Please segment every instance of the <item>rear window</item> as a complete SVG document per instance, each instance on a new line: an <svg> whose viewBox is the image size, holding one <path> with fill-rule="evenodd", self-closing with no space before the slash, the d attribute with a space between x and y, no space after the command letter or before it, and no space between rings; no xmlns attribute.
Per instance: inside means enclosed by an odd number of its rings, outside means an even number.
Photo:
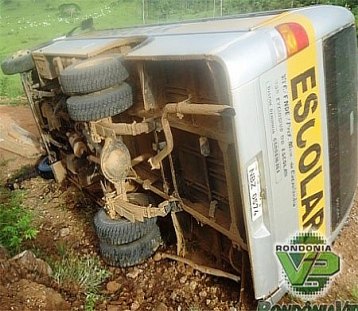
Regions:
<svg viewBox="0 0 358 311"><path fill-rule="evenodd" d="M328 38L324 42L324 59L328 121L329 151L331 190L332 224L334 230L341 221L351 204L355 190L357 181L357 45L355 28L352 26L341 31Z"/></svg>

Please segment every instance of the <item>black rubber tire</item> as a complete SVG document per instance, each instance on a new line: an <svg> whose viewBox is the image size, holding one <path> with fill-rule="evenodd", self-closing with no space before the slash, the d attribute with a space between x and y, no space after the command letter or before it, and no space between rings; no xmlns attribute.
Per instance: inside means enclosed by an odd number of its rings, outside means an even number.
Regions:
<svg viewBox="0 0 358 311"><path fill-rule="evenodd" d="M114 220L109 217L103 209L102 209L97 212L94 218L94 223L96 232L100 242L113 245L120 245L130 243L141 238L153 229L156 225L157 217L150 218L146 218L143 223L138 221L133 223L128 220L124 218L116 219Z"/></svg>
<svg viewBox="0 0 358 311"><path fill-rule="evenodd" d="M159 227L156 225L150 232L141 238L131 243L126 244L122 245L113 245L104 243L100 243L100 250L103 258L106 263L112 266L127 267L136 265L142 263L155 253L161 243L161 237Z"/></svg>
<svg viewBox="0 0 358 311"><path fill-rule="evenodd" d="M7 58L1 63L1 67L2 71L5 75L11 75L28 71L33 69L35 66L30 50L20 50L11 56Z"/></svg>
<svg viewBox="0 0 358 311"><path fill-rule="evenodd" d="M122 58L117 55L104 55L102 56L87 59L78 63L73 64L64 69L60 74L60 82L62 87L63 93L70 95L79 94L85 94L99 91L119 84L128 78L128 72L122 63Z"/></svg>
<svg viewBox="0 0 358 311"><path fill-rule="evenodd" d="M126 83L122 83L121 85L98 92L80 96L72 96L67 99L67 107L69 115L74 121L94 121L119 114L132 106L133 102L132 95L132 88Z"/></svg>
<svg viewBox="0 0 358 311"><path fill-rule="evenodd" d="M37 167L37 170L40 176L45 179L54 179L54 175L50 165L48 157L46 156L40 161Z"/></svg>

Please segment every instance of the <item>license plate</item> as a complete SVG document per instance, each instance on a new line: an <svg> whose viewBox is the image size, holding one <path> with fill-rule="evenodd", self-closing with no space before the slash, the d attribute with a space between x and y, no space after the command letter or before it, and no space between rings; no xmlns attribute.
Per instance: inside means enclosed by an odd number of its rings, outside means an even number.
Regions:
<svg viewBox="0 0 358 311"><path fill-rule="evenodd" d="M258 218L262 216L262 204L261 193L260 176L258 164L258 161L256 161L249 165L247 169L247 173L249 188L250 203L251 209L251 215L252 221L254 221L258 219Z"/></svg>

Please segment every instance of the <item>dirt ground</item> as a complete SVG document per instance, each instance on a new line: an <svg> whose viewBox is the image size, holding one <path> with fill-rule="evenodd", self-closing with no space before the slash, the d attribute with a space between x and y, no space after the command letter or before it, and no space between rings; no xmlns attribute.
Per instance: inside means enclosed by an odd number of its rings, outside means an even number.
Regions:
<svg viewBox="0 0 358 311"><path fill-rule="evenodd" d="M167 260L156 261L152 258L138 266L125 269L121 268L107 267L112 275L102 284L100 292L103 299L97 303L95 309L112 311L119 310L218 310L246 310L254 308L255 302L239 306L240 286L235 282L203 274L183 264ZM16 182L15 186L24 189L26 193L24 205L33 211L35 218L35 224L39 232L35 240L26 243L24 248L33 251L37 257L46 260L50 255L54 258L60 255L60 251L63 246L83 256L94 256L100 258L98 244L92 223L93 216L98 208L93 204L78 190L70 184L58 185L52 180L45 180L34 174L28 174L28 178ZM11 260L6 252L0 252L0 310L84 310L84 295L74 286L57 284L53 278L45 273L35 272L15 260ZM358 303L358 202L356 201L347 223L334 244L333 249L341 258L341 272L333 281L329 291L317 301L331 303L337 300L349 300ZM35 165L36 161L23 158L0 149L0 180L2 187L25 165ZM9 114L23 127L33 133L37 133L29 109L22 106L14 107L0 106L0 115ZM281 302L292 302L291 296L285 296ZM169 251L164 244L159 251ZM101 261L102 266L106 267L105 263Z"/></svg>

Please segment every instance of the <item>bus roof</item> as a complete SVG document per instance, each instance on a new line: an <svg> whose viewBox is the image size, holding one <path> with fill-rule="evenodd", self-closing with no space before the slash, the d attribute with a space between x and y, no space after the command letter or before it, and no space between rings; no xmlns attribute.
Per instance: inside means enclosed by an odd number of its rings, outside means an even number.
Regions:
<svg viewBox="0 0 358 311"><path fill-rule="evenodd" d="M353 15L346 9L341 7L322 5L289 10L254 13L218 19L210 19L158 25L142 26L127 28L97 31L66 38L57 41L37 51L46 55L68 55L82 57L88 57L108 45L114 45L122 39L138 37L139 44L126 55L126 59L133 59L144 58L148 59L155 58L189 57L193 58L219 54L222 50L239 41L251 37L258 30L265 27L271 21L285 15L296 14L307 16L313 23L316 33L316 37L319 38L354 21ZM335 18L327 18L327 16L335 16Z"/></svg>

